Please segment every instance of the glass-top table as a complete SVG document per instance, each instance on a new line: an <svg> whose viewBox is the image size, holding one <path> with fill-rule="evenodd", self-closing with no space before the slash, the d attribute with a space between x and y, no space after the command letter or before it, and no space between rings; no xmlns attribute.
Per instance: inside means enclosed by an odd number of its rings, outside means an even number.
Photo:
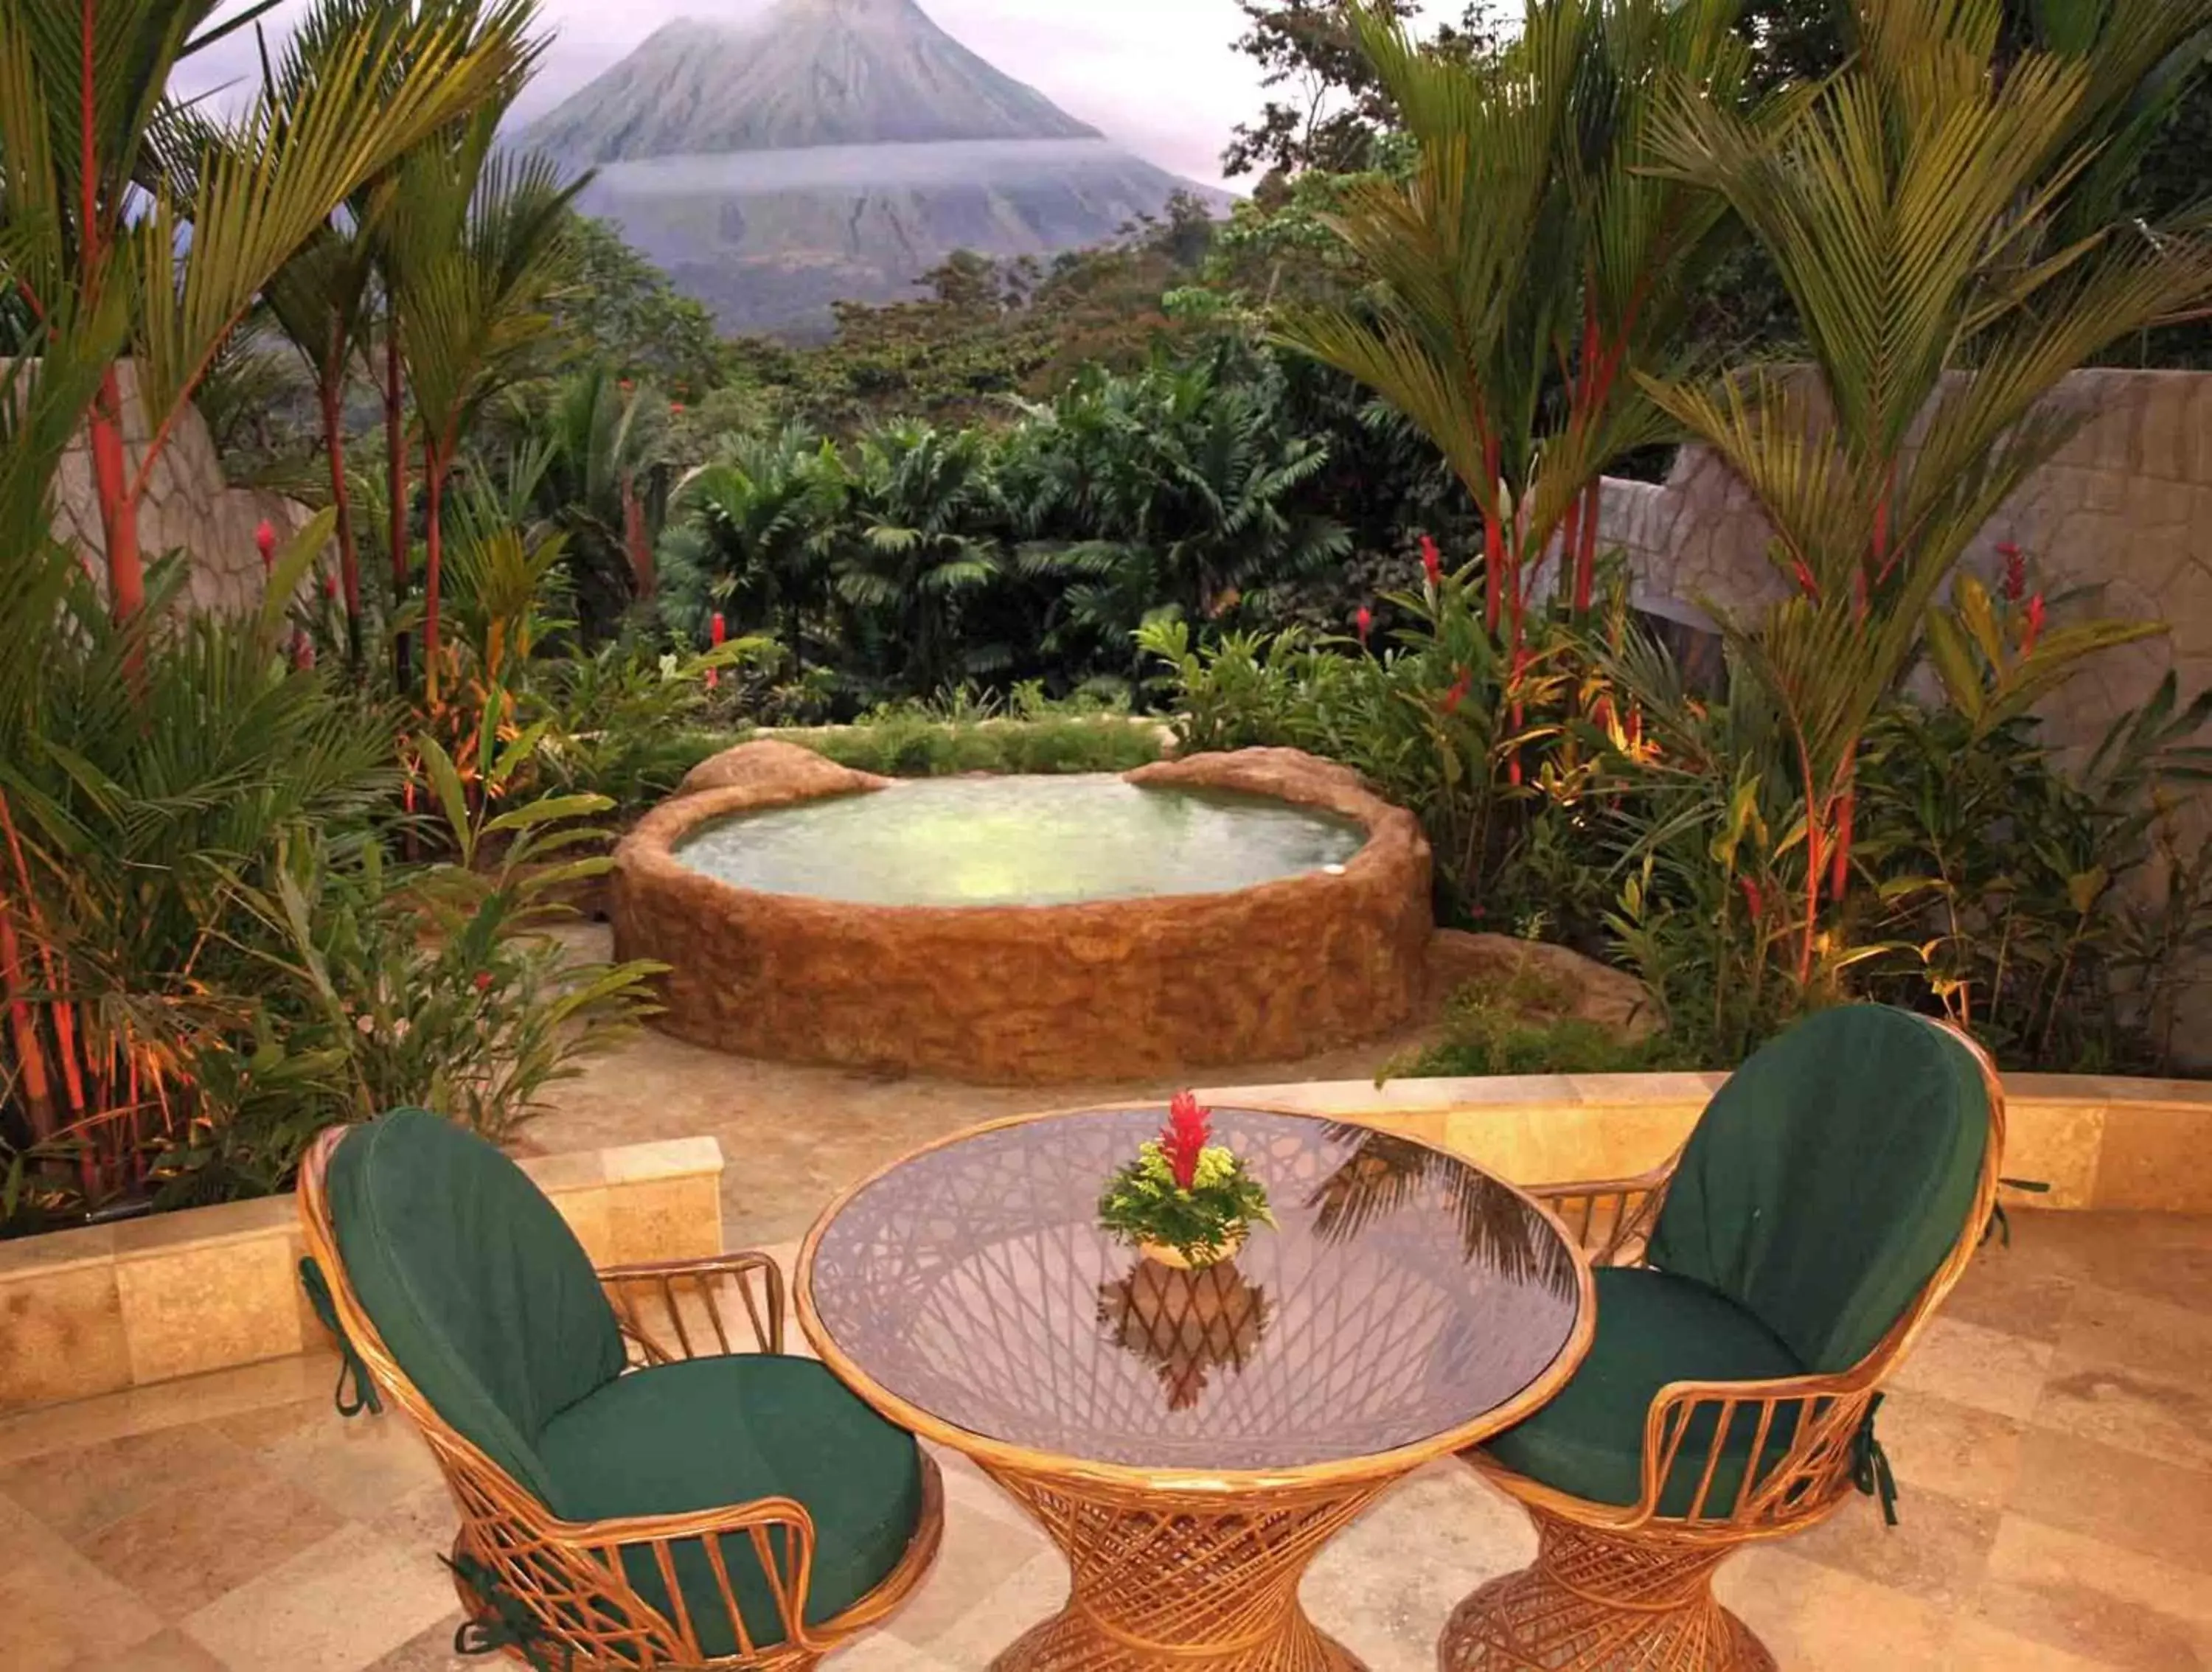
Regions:
<svg viewBox="0 0 2212 1672"><path fill-rule="evenodd" d="M1275 1672L1358 1665L1297 1609L1296 1578L1327 1539L1389 1485L1432 1457L1473 1444L1530 1413L1565 1382L1586 1350L1593 1320L1589 1274L1557 1222L1523 1195L1448 1152L1361 1126L1302 1116L1215 1109L1214 1140L1234 1148L1268 1189L1279 1229L1257 1228L1234 1262L1192 1273L1143 1262L1096 1225L1103 1183L1161 1126L1162 1110L1146 1108L1026 1118L975 1129L911 1156L849 1191L817 1221L799 1258L800 1322L827 1364L891 1420L972 1457L1033 1512L1068 1554L1075 1579L1070 1606L1000 1657L1000 1669L1181 1667Z"/></svg>

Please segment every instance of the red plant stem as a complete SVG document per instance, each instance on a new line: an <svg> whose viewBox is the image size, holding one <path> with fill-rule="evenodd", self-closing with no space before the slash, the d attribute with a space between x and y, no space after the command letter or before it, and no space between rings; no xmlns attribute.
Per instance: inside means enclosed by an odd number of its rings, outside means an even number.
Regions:
<svg viewBox="0 0 2212 1672"><path fill-rule="evenodd" d="M405 599L409 578L408 483L404 440L404 386L398 315L395 303L387 319L384 399L387 458L388 540L392 581L392 608L396 617ZM410 684L410 645L404 631L394 635L395 670L398 687L404 694Z"/></svg>
<svg viewBox="0 0 2212 1672"><path fill-rule="evenodd" d="M88 421L93 465L103 526L111 614L118 625L127 624L143 609L145 599L143 559L139 541L137 501L131 491L125 447L119 374L112 364L104 373Z"/></svg>
<svg viewBox="0 0 2212 1672"><path fill-rule="evenodd" d="M1486 471L1493 508L1485 513L1485 601L1486 626L1493 634L1500 624L1506 556L1504 532L1497 512L1501 447L1496 436L1486 435L1483 444Z"/></svg>
<svg viewBox="0 0 2212 1672"><path fill-rule="evenodd" d="M1563 523L1563 529L1559 548L1559 561L1563 572L1572 573L1577 563L1579 549L1579 530L1583 508L1583 498L1578 495L1569 505Z"/></svg>
<svg viewBox="0 0 2212 1672"><path fill-rule="evenodd" d="M427 706L434 711L438 700L442 547L441 514L446 467L441 449L434 443L425 442L426 538L425 611L423 620L423 654Z"/></svg>
<svg viewBox="0 0 2212 1672"><path fill-rule="evenodd" d="M15 1057L33 1142L52 1138L56 1128L52 1085L45 1054L30 1002L13 909L4 895L0 895L0 985L4 985Z"/></svg>
<svg viewBox="0 0 2212 1672"><path fill-rule="evenodd" d="M1832 903L1841 904L1845 897L1849 885L1855 814L1856 793L1847 768L1844 786L1836 804L1838 825L1829 888Z"/></svg>
<svg viewBox="0 0 2212 1672"><path fill-rule="evenodd" d="M1603 477L1595 476L1586 487L1580 527L1581 544L1576 561L1575 609L1578 614L1587 614L1593 605L1595 566L1601 508Z"/></svg>
<svg viewBox="0 0 2212 1672"><path fill-rule="evenodd" d="M361 585L358 555L346 468L342 380L325 368L320 397L339 554L341 592L346 615L349 665L358 674L362 654Z"/></svg>
<svg viewBox="0 0 2212 1672"><path fill-rule="evenodd" d="M1826 847L1822 825L1823 810L1814 779L1812 762L1800 747L1806 800L1807 852L1806 919L1802 933L1798 976L1801 989L1809 988L1819 922Z"/></svg>

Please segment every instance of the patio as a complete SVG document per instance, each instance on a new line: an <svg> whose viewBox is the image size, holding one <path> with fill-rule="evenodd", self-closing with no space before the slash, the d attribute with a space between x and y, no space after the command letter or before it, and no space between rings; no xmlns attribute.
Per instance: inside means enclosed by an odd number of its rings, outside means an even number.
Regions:
<svg viewBox="0 0 2212 1672"><path fill-rule="evenodd" d="M2212 1662L2212 1404L2200 1389L2212 1366L2212 1221L2150 1214L2016 1213L2013 1247L1984 1253L1906 1369L1881 1420L1905 1493L1894 1533L1862 1501L1809 1536L1750 1553L1724 1571L1722 1591L1789 1667L1846 1672L1860 1669L2186 1669ZM449 1651L459 1612L436 1553L451 1536L453 1512L422 1444L402 1419L340 1422L329 1408L334 1361L318 1354L34 1412L0 1423L0 1608L11 1672L439 1672L469 1665ZM1524 1562L1533 1546L1518 1511L1453 1465L1420 1474L1324 1553L1305 1588L1310 1612L1378 1672L1426 1672L1444 1614L1474 1582ZM972 1672L1064 1596L1065 1566L1004 1497L959 1459L942 1455L951 1503L945 1549L922 1592L890 1626L830 1663L854 1672ZM808 1217L798 1178L766 1200L732 1169L745 1210L732 1231ZM906 1121L859 1122L854 1144L898 1147L922 1135ZM844 1172L860 1158L839 1154L817 1163Z"/></svg>

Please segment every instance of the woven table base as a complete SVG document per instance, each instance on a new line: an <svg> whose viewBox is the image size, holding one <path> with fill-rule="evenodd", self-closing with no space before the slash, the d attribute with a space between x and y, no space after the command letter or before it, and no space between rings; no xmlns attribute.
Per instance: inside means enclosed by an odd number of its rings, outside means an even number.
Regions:
<svg viewBox="0 0 2212 1672"><path fill-rule="evenodd" d="M1380 1484L1283 1501L1250 1500L1247 1509L1217 1496L1151 1494L1132 1500L1109 1488L992 1469L991 1474L1036 1517L1069 1559L1073 1593L1066 1608L1024 1636L992 1662L993 1672L1365 1672L1362 1663L1314 1626L1298 1604L1298 1584L1315 1554L1379 1494Z"/></svg>
<svg viewBox="0 0 2212 1672"><path fill-rule="evenodd" d="M1664 1531L1626 1535L1583 1527L1531 1509L1540 1535L1540 1554L1532 1566L1482 1585L1456 1608L1439 1641L1438 1663L1442 1672L1776 1672L1776 1661L1751 1630L1713 1598L1711 1578L1731 1548L1668 1543Z"/></svg>

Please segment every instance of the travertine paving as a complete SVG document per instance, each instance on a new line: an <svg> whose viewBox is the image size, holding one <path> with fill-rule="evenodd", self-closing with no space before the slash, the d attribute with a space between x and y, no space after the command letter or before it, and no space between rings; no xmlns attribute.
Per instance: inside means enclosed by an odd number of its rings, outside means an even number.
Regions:
<svg viewBox="0 0 2212 1672"><path fill-rule="evenodd" d="M1861 1501L1810 1536L1743 1556L1724 1574L1723 1591L1790 1668L1805 1671L2177 1672L2212 1663L2212 1219L2049 1213L2016 1215L2014 1246L1984 1252L1882 1412L1882 1429L1905 1493L1894 1532ZM333 1362L317 1356L43 1410L0 1423L0 1667L28 1672L459 1672L449 1643L458 1614L438 1556L453 1521L423 1447L401 1418L340 1421L329 1405ZM1310 1611L1378 1672L1426 1672L1448 1608L1477 1580L1527 1560L1531 1542L1516 1510L1454 1465L1417 1476L1328 1552L1307 1582ZM1065 1572L1007 1499L956 1458L945 1458L951 1504L944 1553L927 1585L888 1628L833 1659L835 1672L981 1672L998 1648L1062 1600ZM803 1219L812 1204L793 1199L774 1211ZM824 1171L863 1158L846 1150Z"/></svg>

